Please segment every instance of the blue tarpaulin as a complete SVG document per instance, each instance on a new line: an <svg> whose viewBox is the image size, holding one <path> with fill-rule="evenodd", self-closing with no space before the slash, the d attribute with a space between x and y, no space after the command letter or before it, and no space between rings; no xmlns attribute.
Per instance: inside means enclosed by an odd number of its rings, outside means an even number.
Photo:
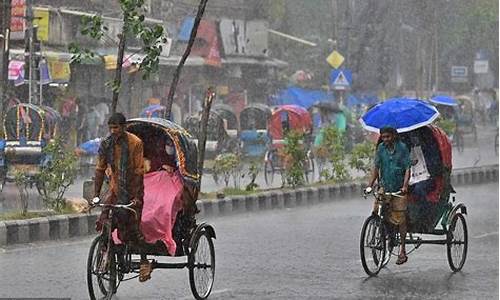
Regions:
<svg viewBox="0 0 500 300"><path fill-rule="evenodd" d="M194 22L195 18L190 16L189 17L185 17L180 28L178 35L178 40L186 42L189 41L190 35L192 30L194 26Z"/></svg>
<svg viewBox="0 0 500 300"><path fill-rule="evenodd" d="M317 102L335 101L333 95L321 90L313 90L305 89L295 86L291 86L281 91L275 99L275 105L282 105L291 104L300 106L308 109Z"/></svg>

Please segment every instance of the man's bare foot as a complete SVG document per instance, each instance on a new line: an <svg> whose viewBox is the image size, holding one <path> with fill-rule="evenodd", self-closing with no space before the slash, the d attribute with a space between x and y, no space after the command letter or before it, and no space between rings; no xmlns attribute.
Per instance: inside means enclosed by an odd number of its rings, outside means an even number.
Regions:
<svg viewBox="0 0 500 300"><path fill-rule="evenodd" d="M400 265L405 263L406 261L407 263L408 258L406 254L400 254L398 257L397 261L396 262L397 265Z"/></svg>
<svg viewBox="0 0 500 300"><path fill-rule="evenodd" d="M149 280L151 278L152 266L150 262L148 261L142 261L140 265L139 277L139 281L142 282Z"/></svg>

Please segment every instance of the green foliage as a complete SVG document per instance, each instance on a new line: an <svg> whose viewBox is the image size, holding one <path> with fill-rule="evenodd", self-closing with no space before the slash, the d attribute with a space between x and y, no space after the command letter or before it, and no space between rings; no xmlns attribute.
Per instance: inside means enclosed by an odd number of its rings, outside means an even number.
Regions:
<svg viewBox="0 0 500 300"><path fill-rule="evenodd" d="M449 136L450 136L455 132L456 126L455 122L452 120L447 119L443 118L438 118L437 122L436 120L436 125L440 128Z"/></svg>
<svg viewBox="0 0 500 300"><path fill-rule="evenodd" d="M18 171L14 173L14 181L18 189L19 194L19 198L21 206L21 216L26 216L28 212L29 196L28 191L28 187L33 185L33 178L25 173L25 172Z"/></svg>
<svg viewBox="0 0 500 300"><path fill-rule="evenodd" d="M365 141L365 142L357 144L353 147L349 164L350 167L359 171L362 171L367 176L372 168L374 159L375 151L375 145L373 142Z"/></svg>
<svg viewBox="0 0 500 300"><path fill-rule="evenodd" d="M40 173L36 175L36 186L41 196L43 201L47 207L53 209L58 212L62 211L65 207L65 203L64 194L69 186L73 183L77 175L77 161L76 157L72 152L65 150L61 139L58 138L47 145L43 151L49 159L47 164L42 168Z"/></svg>
<svg viewBox="0 0 500 300"><path fill-rule="evenodd" d="M289 131L285 136L285 145L283 149L285 156L281 159L285 167L285 178L287 183L293 187L305 184L305 180L304 163L306 159L306 151L303 142L304 138L304 134L297 132L293 131Z"/></svg>
<svg viewBox="0 0 500 300"><path fill-rule="evenodd" d="M233 176L235 188L237 187L237 177L239 177L240 158L236 154L232 153L223 153L225 154L220 154L215 158L215 162L214 166L213 171L217 176L221 176L221 174L224 179L225 184L226 188L229 184L230 177Z"/></svg>
<svg viewBox="0 0 500 300"><path fill-rule="evenodd" d="M331 170L323 170L323 174L319 174L326 180L341 181L346 180L350 178L348 172L346 164L345 136L341 131L334 126L330 126L325 128L323 132L324 136L320 147L324 147L331 165Z"/></svg>
<svg viewBox="0 0 500 300"><path fill-rule="evenodd" d="M257 177L261 170L261 165L260 161L258 161L252 160L250 164L249 169L247 174L249 175L251 179L250 183L246 185L245 190L248 191L253 191L255 190L260 186L256 183L255 182Z"/></svg>
<svg viewBox="0 0 500 300"><path fill-rule="evenodd" d="M120 5L123 15L123 22L122 33L127 37L136 38L142 41L142 50L145 55L138 68L143 72L143 79L149 78L151 74L158 71L159 65L159 59L162 49L162 44L167 42L163 27L158 24L150 26L145 24L144 6L144 0L119 0ZM104 24L102 16L96 15L90 16L82 16L80 34L88 36L96 40L100 40L104 39L108 29ZM93 58L96 54L73 43L69 45L69 51L73 54L71 62L81 63L84 58ZM111 86L114 91L120 88L112 82Z"/></svg>

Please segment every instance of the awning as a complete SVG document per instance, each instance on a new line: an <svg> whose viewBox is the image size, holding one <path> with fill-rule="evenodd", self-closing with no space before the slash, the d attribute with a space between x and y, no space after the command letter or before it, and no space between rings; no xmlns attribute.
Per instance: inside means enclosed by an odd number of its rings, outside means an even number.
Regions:
<svg viewBox="0 0 500 300"><path fill-rule="evenodd" d="M230 56L222 59L222 65L257 65L267 67L274 67L283 68L288 66L287 62L278 59L266 57L233 56ZM107 55L115 55L117 54L110 49L98 49L94 51L96 55L94 59L83 60L82 64L103 64L103 57ZM48 57L56 57L62 61L71 61L72 54L68 52L55 50L56 49L49 49L42 52L43 56ZM174 55L168 57L160 56L160 65L167 66L177 66L181 59L182 56ZM189 56L186 61L185 66L203 66L207 65L204 58L199 56ZM141 61L144 56L145 55L141 53L126 51L124 57L129 57L134 62ZM24 57L24 49L10 49L10 55L11 59L17 58L23 61Z"/></svg>
<svg viewBox="0 0 500 300"><path fill-rule="evenodd" d="M268 67L274 67L283 68L288 66L288 63L284 61L273 58L264 57L260 58L258 57L236 56L230 56L232 57L227 57L222 59L222 64L225 65L231 64L252 65L258 65Z"/></svg>

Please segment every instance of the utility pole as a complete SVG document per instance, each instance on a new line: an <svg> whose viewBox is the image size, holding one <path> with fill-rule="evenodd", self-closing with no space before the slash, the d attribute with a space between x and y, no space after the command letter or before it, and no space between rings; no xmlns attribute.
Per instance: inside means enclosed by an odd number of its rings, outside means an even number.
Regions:
<svg viewBox="0 0 500 300"><path fill-rule="evenodd" d="M32 103L36 93L36 86L34 80L35 80L34 75L35 66L34 59L34 38L33 40L34 33L33 24L34 16L33 18L32 0L26 0L26 20L28 32L26 39L27 44L28 48L28 55L25 51L25 59L28 58L27 64L28 66L28 82L29 94L28 101L30 104Z"/></svg>
<svg viewBox="0 0 500 300"><path fill-rule="evenodd" d="M338 12L337 0L332 0L332 10L333 28L332 26L333 32L332 40L333 46L333 50L336 50L337 48L337 36L338 38L337 31L337 10Z"/></svg>
<svg viewBox="0 0 500 300"><path fill-rule="evenodd" d="M8 70L9 60L10 44L9 46L10 38L11 7L11 0L1 0L0 5L0 14L1 18L0 27L0 89L0 124L3 124L3 105L6 98L8 86Z"/></svg>
<svg viewBox="0 0 500 300"><path fill-rule="evenodd" d="M434 33L433 31L434 37L434 52L435 70L434 81L435 79L434 86L434 90L436 93L439 89L439 49L438 45L439 41L438 34L438 20L437 15L438 7L439 3L435 2L434 13L434 20L433 25Z"/></svg>

